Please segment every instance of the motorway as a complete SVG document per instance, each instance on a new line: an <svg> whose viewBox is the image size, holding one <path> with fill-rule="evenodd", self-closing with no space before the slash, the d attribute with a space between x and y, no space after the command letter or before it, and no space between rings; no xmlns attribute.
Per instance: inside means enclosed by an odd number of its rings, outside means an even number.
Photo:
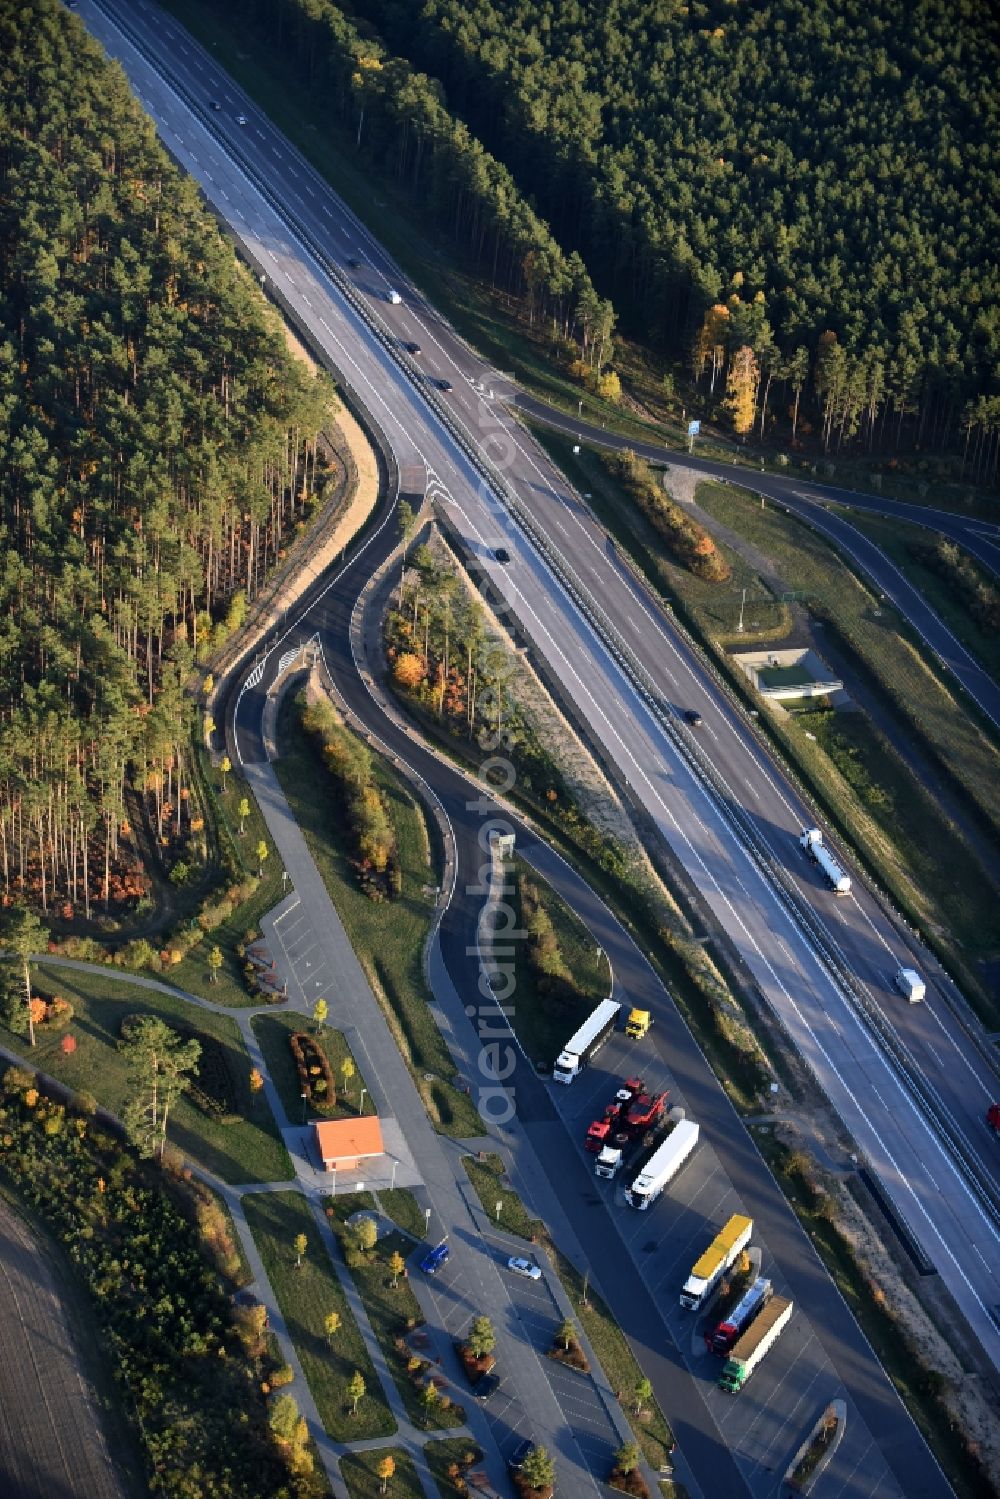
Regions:
<svg viewBox="0 0 1000 1499"><path fill-rule="evenodd" d="M912 1096L910 1085L873 1040L871 1024L928 1085L975 1172L989 1171L981 1116L995 1084L982 1054L954 1014L946 980L931 959L897 928L859 879L852 897L839 901L822 889L797 854L793 836L813 819L684 641L629 574L565 482L504 411L486 397L492 376L421 301L336 198L211 61L151 5L120 7L149 57L166 57L172 80L166 84L106 20L118 7L86 3L80 10L111 52L119 56L174 155L192 174L319 351L370 412L396 455L405 486L432 491L539 653L542 663L657 824L691 881L813 1069L995 1360L1000 1357L1000 1341L986 1311L1000 1300L995 1228ZM904 1007L888 979L896 963L910 957L928 973L931 994L925 1006ZM518 507L546 555L481 482L477 446L504 469L496 484ZM707 731L701 748L679 726L678 708L699 707ZM407 340L422 344L421 363L455 388L441 393L400 347ZM500 539L513 556L506 568L491 556ZM399 307L383 300L389 284L403 292ZM452 971L456 984L468 983L466 960Z"/></svg>

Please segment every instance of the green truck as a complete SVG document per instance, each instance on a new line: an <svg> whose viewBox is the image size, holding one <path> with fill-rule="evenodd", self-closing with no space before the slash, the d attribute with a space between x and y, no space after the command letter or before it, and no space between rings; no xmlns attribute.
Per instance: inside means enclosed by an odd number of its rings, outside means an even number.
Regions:
<svg viewBox="0 0 1000 1499"><path fill-rule="evenodd" d="M730 1351L718 1382L720 1388L730 1393L738 1393L781 1334L791 1317L794 1305L792 1301L781 1297L773 1296L762 1308Z"/></svg>

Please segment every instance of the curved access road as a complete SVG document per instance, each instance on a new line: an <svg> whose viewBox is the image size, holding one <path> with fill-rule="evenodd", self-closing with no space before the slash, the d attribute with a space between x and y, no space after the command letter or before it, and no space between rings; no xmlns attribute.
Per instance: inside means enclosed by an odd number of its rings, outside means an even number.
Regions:
<svg viewBox="0 0 1000 1499"><path fill-rule="evenodd" d="M656 463L667 463L762 494L794 514L832 541L900 612L941 665L949 673L996 728L1000 729L1000 687L964 646L895 563L874 542L830 506L848 507L884 518L904 520L950 538L994 572L1000 572L1000 526L917 505L885 500L838 487L818 485L678 452L659 445L632 440L581 421L522 392L513 393L515 408L556 431L591 445L618 452L629 450Z"/></svg>
<svg viewBox="0 0 1000 1499"><path fill-rule="evenodd" d="M711 926L721 931L833 1101L858 1145L931 1258L990 1355L1000 1364L1000 1334L988 1310L1000 1301L1000 1261L992 1196L996 1191L982 1115L997 1086L993 1062L946 976L857 874L851 896L839 901L823 888L797 848L797 833L815 817L690 645L620 559L562 475L490 394L490 373L407 283L370 235L272 125L171 19L143 0L82 0L81 14L124 66L173 154L193 174L273 293L384 433L404 490L432 496L564 700L664 838ZM906 1007L892 988L891 974L903 960L926 970L929 1002ZM252 672L251 684L273 671L289 642L281 642ZM687 734L680 711L688 706L703 712L704 733Z"/></svg>

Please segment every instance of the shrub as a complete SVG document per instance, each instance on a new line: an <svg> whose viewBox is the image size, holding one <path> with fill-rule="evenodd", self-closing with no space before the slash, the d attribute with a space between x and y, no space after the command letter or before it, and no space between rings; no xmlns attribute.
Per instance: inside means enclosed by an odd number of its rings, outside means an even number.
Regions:
<svg viewBox="0 0 1000 1499"><path fill-rule="evenodd" d="M602 461L620 485L633 500L679 561L698 577L710 582L725 582L731 577L731 569L706 531L700 526L677 504L668 497L654 478L648 462L627 451L619 455L603 457Z"/></svg>
<svg viewBox="0 0 1000 1499"><path fill-rule="evenodd" d="M319 1113L330 1114L335 1110L337 1099L336 1086L332 1069L325 1052L316 1037L307 1033L297 1032L289 1035L289 1044L296 1066L301 1089Z"/></svg>
<svg viewBox="0 0 1000 1499"><path fill-rule="evenodd" d="M373 900L389 899L400 887L390 873L397 862L395 832L386 801L373 775L371 755L366 745L339 722L332 708L322 700L311 705L300 700L301 721L304 730L319 741L322 757L335 780L354 849L352 861L361 888Z"/></svg>

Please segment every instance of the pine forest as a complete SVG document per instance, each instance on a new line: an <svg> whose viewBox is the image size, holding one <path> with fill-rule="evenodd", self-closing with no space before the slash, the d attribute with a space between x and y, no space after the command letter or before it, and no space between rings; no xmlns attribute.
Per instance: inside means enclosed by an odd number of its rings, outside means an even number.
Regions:
<svg viewBox="0 0 1000 1499"><path fill-rule="evenodd" d="M354 0L347 19L327 0L249 0L250 9L321 83L330 57L341 75L343 46L354 49L351 122L393 168L404 162L416 173L447 136L467 158L463 181L482 182L501 172L518 193L495 196L489 212L472 214L469 235L518 249L521 275L553 289L565 278L566 326L601 342L615 321L708 391L723 393L737 433L791 426L825 447L915 448L961 453L969 477L992 477L1000 459L998 216L995 175L1000 146L1000 28L995 8L968 0L576 0ZM544 231L530 247L509 233L522 201Z"/></svg>
<svg viewBox="0 0 1000 1499"><path fill-rule="evenodd" d="M195 660L239 623L267 570L309 508L322 477L317 438L330 395L328 384L305 377L255 285L187 179L168 159L116 64L110 64L73 15L52 0L0 4L0 497L2 529L0 655L0 882L4 903L22 898L65 915L99 916L136 891L123 871L139 869L128 809L137 807L157 840L184 849L201 826L190 773L192 708L184 690Z"/></svg>

